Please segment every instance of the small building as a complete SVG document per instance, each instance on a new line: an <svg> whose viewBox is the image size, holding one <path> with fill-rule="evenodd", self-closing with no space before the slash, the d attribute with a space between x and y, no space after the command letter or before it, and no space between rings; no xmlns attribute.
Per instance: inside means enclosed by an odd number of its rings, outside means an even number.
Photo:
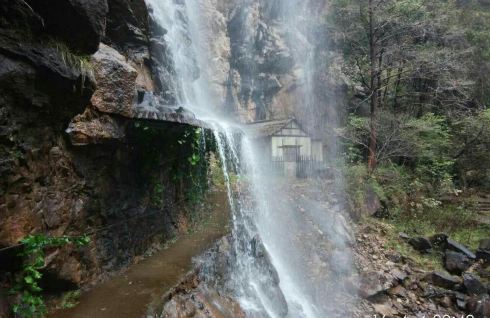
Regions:
<svg viewBox="0 0 490 318"><path fill-rule="evenodd" d="M324 162L324 147L322 141L311 136L293 117L289 119L261 121L248 124L246 127L247 136L255 140L257 145L262 149L261 153L263 160L267 160L273 163L279 162L284 168L285 174L290 176L295 175L299 176L305 168L312 169L313 164L316 168Z"/></svg>

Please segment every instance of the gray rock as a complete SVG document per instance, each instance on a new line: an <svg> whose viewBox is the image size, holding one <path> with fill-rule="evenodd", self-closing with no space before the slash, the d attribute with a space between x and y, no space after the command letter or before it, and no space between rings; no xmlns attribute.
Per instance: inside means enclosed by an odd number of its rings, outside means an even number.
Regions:
<svg viewBox="0 0 490 318"><path fill-rule="evenodd" d="M445 267L450 273L459 275L471 266L471 262L469 258L465 255L460 253L451 251L447 251L445 255L444 264Z"/></svg>
<svg viewBox="0 0 490 318"><path fill-rule="evenodd" d="M475 259L476 257L474 253L470 251L467 247L451 239L447 239L447 249L464 254L465 255L469 258L471 259Z"/></svg>
<svg viewBox="0 0 490 318"><path fill-rule="evenodd" d="M396 253L391 253L387 255L387 258L394 263L401 263L403 260L403 258L400 254Z"/></svg>
<svg viewBox="0 0 490 318"><path fill-rule="evenodd" d="M105 32L106 18L108 7L106 0L50 0L47 6L45 0L26 0L33 10L42 17L47 31L49 33L60 39L64 40L69 47L78 52L84 54L91 54L97 51L100 42Z"/></svg>
<svg viewBox="0 0 490 318"><path fill-rule="evenodd" d="M466 308L466 301L460 299L456 299L456 304L458 308L458 309L463 310Z"/></svg>
<svg viewBox="0 0 490 318"><path fill-rule="evenodd" d="M409 240L410 238L411 237L407 234L403 232L400 232L399 235L400 238L404 240Z"/></svg>
<svg viewBox="0 0 490 318"><path fill-rule="evenodd" d="M479 250L488 251L490 251L490 238L486 238L488 239L482 239L479 243Z"/></svg>
<svg viewBox="0 0 490 318"><path fill-rule="evenodd" d="M395 268L390 272L395 278L401 282L403 282L408 276L406 272Z"/></svg>
<svg viewBox="0 0 490 318"><path fill-rule="evenodd" d="M359 292L360 296L366 299L373 297L386 290L385 289L382 284L378 273L375 272L371 273L363 273L361 276Z"/></svg>
<svg viewBox="0 0 490 318"><path fill-rule="evenodd" d="M71 117L78 113L81 113L88 103L95 88L95 81L92 75L78 65L67 62L60 51L55 47L40 43L23 43L19 35L0 28L0 77L0 104L12 104L17 107L21 105L35 106L37 108L51 111L66 117Z"/></svg>
<svg viewBox="0 0 490 318"><path fill-rule="evenodd" d="M386 275L385 273L381 273L373 271L370 271L361 273L360 278L360 283L358 291L359 295L364 298L372 301L384 295L392 288L399 285L399 279L393 275ZM402 276L402 274L399 275Z"/></svg>
<svg viewBox="0 0 490 318"><path fill-rule="evenodd" d="M455 277L443 272L431 272L426 276L426 280L427 280L436 286L441 287L447 289L451 289L455 287L456 285L460 283L460 280L456 277Z"/></svg>
<svg viewBox="0 0 490 318"><path fill-rule="evenodd" d="M365 197L362 211L363 213L364 214L368 216L372 216L376 214L376 212L382 208L381 202L373 186L367 185L364 191L364 197Z"/></svg>
<svg viewBox="0 0 490 318"><path fill-rule="evenodd" d="M456 307L458 307L458 309L463 310L466 308L466 301L468 300L468 296L467 296L464 294L459 292L455 292L454 295L456 299Z"/></svg>
<svg viewBox="0 0 490 318"><path fill-rule="evenodd" d="M414 249L423 253L427 253L432 247L431 243L430 242L427 238L423 237L417 237L409 239L408 244L410 244Z"/></svg>
<svg viewBox="0 0 490 318"><path fill-rule="evenodd" d="M431 243L434 247L441 248L445 248L447 244L448 237L447 235L443 233L439 233L432 236L429 239Z"/></svg>
<svg viewBox="0 0 490 318"><path fill-rule="evenodd" d="M149 18L147 8L144 0L108 0L109 11L107 17L107 24L105 40L109 40L111 44L115 44L120 49L138 59L138 55L148 56L148 40L147 36L149 28ZM156 28L152 29L152 33L160 35Z"/></svg>
<svg viewBox="0 0 490 318"><path fill-rule="evenodd" d="M477 250L476 253L476 257L478 260L482 260L487 263L489 263L490 261L490 251L482 250Z"/></svg>
<svg viewBox="0 0 490 318"><path fill-rule="evenodd" d="M468 295L481 295L486 293L487 292L486 288L477 276L474 275L469 273L465 273L463 276L463 285L465 288Z"/></svg>
<svg viewBox="0 0 490 318"><path fill-rule="evenodd" d="M475 296L470 298L467 302L466 307L466 311L471 314L476 318L486 318L490 317L490 299L487 294L486 296Z"/></svg>

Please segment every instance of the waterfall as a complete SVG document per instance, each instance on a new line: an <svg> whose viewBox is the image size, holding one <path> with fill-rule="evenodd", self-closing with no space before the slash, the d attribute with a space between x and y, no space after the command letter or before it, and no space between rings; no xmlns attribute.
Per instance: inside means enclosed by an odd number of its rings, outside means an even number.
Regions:
<svg viewBox="0 0 490 318"><path fill-rule="evenodd" d="M350 248L352 240L347 223L342 212L342 206L331 189L325 189L319 181L313 188L314 179L306 188L296 188L285 179L274 177L262 163L266 160L254 141L244 131L239 143L234 135L241 125L227 119L220 111L220 97L213 87L214 57L209 43L213 40L207 25L210 17L206 15L205 6L217 2L209 0L146 0L154 21L166 31L163 37L165 52L160 52L170 58L168 74L172 74L171 92L178 104L183 105L191 110L201 119L213 127L232 212L232 250L231 273L226 288L250 317L301 317L310 318L339 317L345 314L346 301L344 297L352 271ZM315 54L310 32L314 26L308 22L308 1L300 0L273 1L277 5L265 6L269 10L276 10L281 31L292 51L296 66L300 72L301 93L307 115L315 103L313 96ZM237 184L232 184L230 173L235 173L241 177ZM242 30L249 43L254 37L250 30ZM254 5L254 1L243 1L242 5ZM316 120L315 116L309 116L307 120ZM316 126L322 123L312 122Z"/></svg>

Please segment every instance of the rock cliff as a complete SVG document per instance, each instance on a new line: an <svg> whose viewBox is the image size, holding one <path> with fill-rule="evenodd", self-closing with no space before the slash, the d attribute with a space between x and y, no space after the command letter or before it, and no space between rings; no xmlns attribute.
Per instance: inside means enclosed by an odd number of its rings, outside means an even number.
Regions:
<svg viewBox="0 0 490 318"><path fill-rule="evenodd" d="M202 42L212 63L209 70L201 70L214 88L215 99L227 112L236 116L242 121L247 122L256 120L284 118L293 115L305 121L312 120L306 115L313 113L312 117L328 121L339 101L338 97L344 90L345 86L339 70L335 69L339 58L329 46L327 27L321 23L324 19L311 17L324 15L328 9L328 0L301 1L296 5L303 10L294 13L294 21L292 21L289 5L295 1L271 1L253 0L241 1L201 0L198 4L206 26L199 34L205 38ZM307 99L313 107L304 107Z"/></svg>
<svg viewBox="0 0 490 318"><path fill-rule="evenodd" d="M55 0L47 2L38 0L4 0L0 7L0 248L14 246L27 234L42 233L53 236L91 234L91 245L80 250L68 246L51 252L46 268L55 277L75 285L91 282L105 273L122 267L144 252L152 243L172 236L179 231L179 225L187 216L178 205L187 182L174 182L173 169L187 162L185 146L174 145L191 125L202 125L191 114L176 105L174 65L168 54L167 32L156 24L144 0ZM307 24L308 14L321 14L327 9L326 0L308 0L297 25L305 22L309 30L292 29L280 1L249 0L245 1L202 0L198 4L205 27L200 32L209 63L208 69L194 69L195 78L205 80L212 88L213 99L219 107L244 122L290 116L326 118L344 84L333 80L333 57L327 46L312 41L325 43L322 25ZM171 121L151 133L142 134L141 119ZM311 65L306 66L294 41L302 41L304 48L313 47ZM11 270L12 253L0 254L2 271ZM313 89L306 91L303 74L312 70ZM305 96L311 98L316 109L302 113Z"/></svg>
<svg viewBox="0 0 490 318"><path fill-rule="evenodd" d="M189 146L181 146L176 141L191 128L186 125L168 123L149 129L136 119L163 115L177 122L192 123L193 117L178 110L155 108L159 99L153 92L158 86L154 80L147 8L143 0L69 0L65 1L5 0L0 6L0 249L14 246L27 234L42 233L51 236L89 234L92 240L89 246L81 249L69 246L49 251L45 270L47 278L78 286L91 282L108 272L121 268L143 253L154 243L166 240L180 231L180 226L188 216L183 208L182 193L189 185L187 181L175 182L175 166L185 172ZM0 251L0 285L9 280L9 273L15 266L15 254L8 249Z"/></svg>

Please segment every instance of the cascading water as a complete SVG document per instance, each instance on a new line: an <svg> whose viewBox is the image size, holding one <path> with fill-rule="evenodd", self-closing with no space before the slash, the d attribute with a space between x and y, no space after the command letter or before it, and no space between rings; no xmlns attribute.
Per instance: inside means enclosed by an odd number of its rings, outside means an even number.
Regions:
<svg viewBox="0 0 490 318"><path fill-rule="evenodd" d="M173 83L171 90L178 104L188 108L214 128L214 134L226 182L233 220L231 273L225 287L249 315L255 317L336 317L345 314L345 299L339 300L351 273L351 260L349 246L351 240L347 224L342 215L342 209L331 190L307 184L308 195L299 192L284 179L273 176L263 163L268 159L263 157L253 139L249 138L245 129L239 144L234 135L240 126L224 119L219 111L220 101L215 90L211 89L213 57L208 45L212 38L207 32L203 6L214 1L208 0L146 0L155 22L166 31L164 38L167 52L163 52L172 59L170 65ZM276 5L266 6L270 10L277 10L278 23L287 43L291 48L302 86L301 95L296 98L304 101L304 107L308 108L315 104L313 88L314 54L309 39L312 26L307 21L309 1L295 0L271 1ZM230 172L240 175L242 180L236 184L231 183ZM253 35L244 30L249 42L253 40ZM253 5L253 1L247 0L241 5Z"/></svg>

